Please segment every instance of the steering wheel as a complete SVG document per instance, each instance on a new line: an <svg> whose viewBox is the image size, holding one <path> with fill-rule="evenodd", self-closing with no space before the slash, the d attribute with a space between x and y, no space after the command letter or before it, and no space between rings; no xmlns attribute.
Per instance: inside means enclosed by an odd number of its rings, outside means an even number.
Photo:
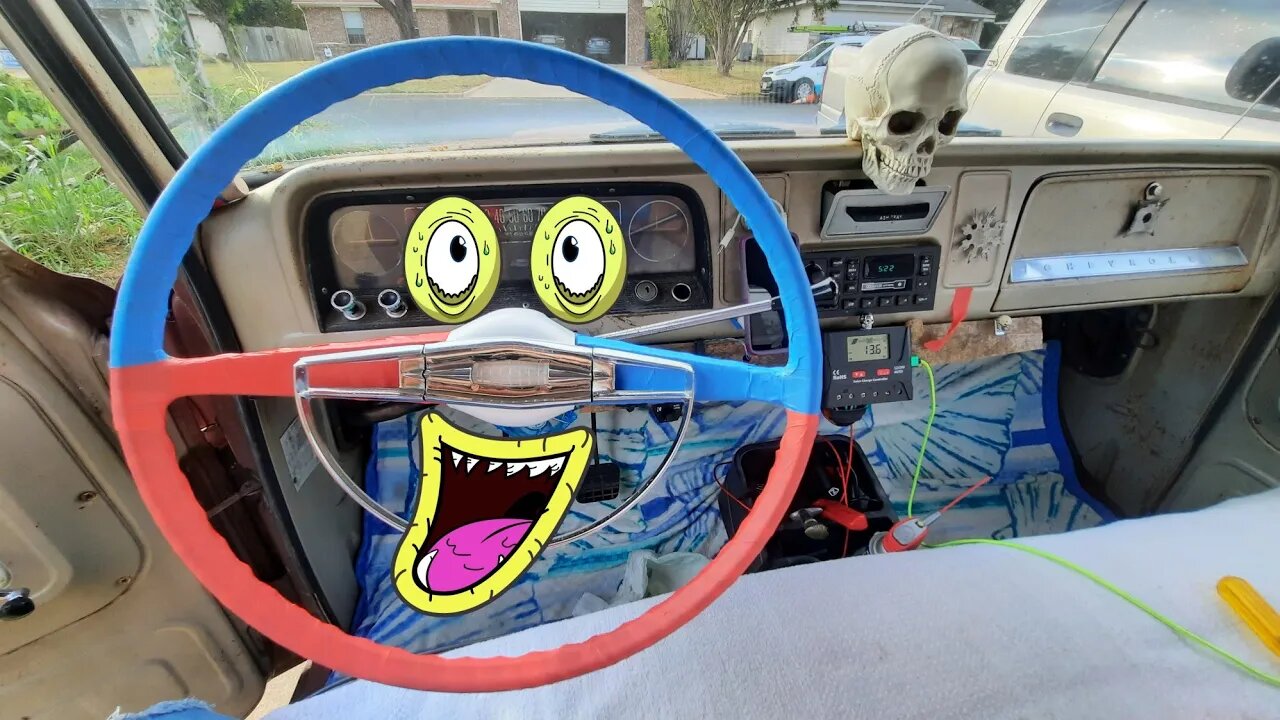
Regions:
<svg viewBox="0 0 1280 720"><path fill-rule="evenodd" d="M709 606L746 568L766 544L795 493L817 429L821 358L816 311L799 255L787 228L753 175L716 135L660 93L617 70L562 50L524 42L486 38L434 38L382 45L322 63L269 90L232 117L189 157L160 196L145 223L125 271L116 305L110 348L112 410L123 451L144 502L167 541L206 589L228 610L278 644L337 672L381 683L432 691L485 692L526 688L572 678L618 662L666 637ZM640 616L585 641L515 657L451 658L411 653L351 635L310 615L254 576L212 527L179 467L166 424L168 404L185 396L232 395L292 397L341 397L377 397L403 389L395 373L404 352L439 360L439 347L467 354L534 347L556 361L610 367L611 386L592 385L570 398L574 404L646 401L651 398L695 396L698 401L757 400L785 406L789 418L767 484L745 521L720 552L691 582ZM163 349L168 302L183 257L219 194L269 142L334 103L380 86L450 74L507 77L563 87L627 112L679 147L715 181L750 225L776 276L789 334L790 358L784 367L766 368L571 333L569 343L510 342L498 334L475 331L493 312L449 333L406 335L375 340L189 358L170 358ZM469 398L463 404L505 410L525 408L518 398ZM456 398L427 391L411 398L421 403L448 402ZM328 394L316 385L344 384L345 391Z"/></svg>

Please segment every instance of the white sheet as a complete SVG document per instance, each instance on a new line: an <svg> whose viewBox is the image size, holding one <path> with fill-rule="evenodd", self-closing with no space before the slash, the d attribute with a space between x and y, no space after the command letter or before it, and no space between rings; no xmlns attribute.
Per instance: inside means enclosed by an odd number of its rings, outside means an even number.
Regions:
<svg viewBox="0 0 1280 720"><path fill-rule="evenodd" d="M416 692L355 681L269 715L272 720L327 718L745 718L1111 718L1280 718L1280 690L1260 683L1180 639L1146 615L1080 577L1043 560L1003 547L966 547L814 564L744 577L705 613L662 643L611 668L553 686L518 692L461 696ZM1024 542L1065 556L1115 582L1199 634L1275 675L1280 665L1219 600L1214 585L1224 574L1243 576L1277 607L1280 601L1280 489L1194 513L1130 521ZM512 655L578 640L616 626L657 601L646 600L481 643L452 654Z"/></svg>

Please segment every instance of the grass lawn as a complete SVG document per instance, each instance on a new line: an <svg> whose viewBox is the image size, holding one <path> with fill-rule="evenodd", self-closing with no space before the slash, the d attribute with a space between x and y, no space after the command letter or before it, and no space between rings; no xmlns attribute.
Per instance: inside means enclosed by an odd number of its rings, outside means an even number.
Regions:
<svg viewBox="0 0 1280 720"><path fill-rule="evenodd" d="M768 66L757 63L735 63L727 77L719 75L716 70L715 62L711 60L702 61L686 61L678 67L665 69L653 68L647 69L651 74L664 80L727 96L754 96L758 94L760 78L763 71Z"/></svg>
<svg viewBox="0 0 1280 720"><path fill-rule="evenodd" d="M238 70L232 63L204 62L204 70L211 85L227 87L243 87L272 86L298 74L315 64L316 61L249 62L247 72ZM372 92L407 93L458 93L479 86L489 79L485 76L448 76L427 80L415 80L389 87L377 89ZM145 92L152 97L177 95L179 91L172 68L165 66L132 68Z"/></svg>

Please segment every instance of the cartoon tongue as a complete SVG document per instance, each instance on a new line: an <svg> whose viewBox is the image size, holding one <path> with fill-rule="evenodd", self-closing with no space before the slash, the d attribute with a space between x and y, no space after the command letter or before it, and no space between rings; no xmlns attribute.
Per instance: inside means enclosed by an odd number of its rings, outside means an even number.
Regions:
<svg viewBox="0 0 1280 720"><path fill-rule="evenodd" d="M453 530L438 540L418 562L416 572L420 581L433 592L450 593L470 587L489 575L498 565L510 556L532 525L532 520L500 518L473 522Z"/></svg>

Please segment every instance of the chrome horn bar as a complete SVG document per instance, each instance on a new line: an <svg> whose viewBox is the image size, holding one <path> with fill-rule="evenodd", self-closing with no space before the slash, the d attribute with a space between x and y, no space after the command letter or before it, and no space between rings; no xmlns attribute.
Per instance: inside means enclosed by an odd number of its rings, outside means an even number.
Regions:
<svg viewBox="0 0 1280 720"><path fill-rule="evenodd" d="M300 423L322 466L350 498L380 521L402 532L408 528L408 522L370 497L345 469L320 432L316 400L341 399L451 405L465 412L468 406L506 409L563 408L585 405L624 405L680 402L685 408L671 448L651 477L637 488L628 499L604 517L548 540L550 546L568 543L588 535L640 502L663 474L682 443L693 411L694 372L687 363L604 348L590 348L538 340L486 340L478 341L450 341L316 355L299 359L294 366L294 392ZM311 370L319 365L396 361L397 387L331 387L311 385ZM679 390L640 392L617 389L618 367L629 365L676 371L687 377L686 386Z"/></svg>

